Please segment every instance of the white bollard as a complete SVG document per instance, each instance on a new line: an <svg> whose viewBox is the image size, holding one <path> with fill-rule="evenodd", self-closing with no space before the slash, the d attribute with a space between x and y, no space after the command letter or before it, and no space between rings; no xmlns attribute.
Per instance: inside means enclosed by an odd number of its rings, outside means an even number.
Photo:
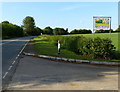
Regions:
<svg viewBox="0 0 120 92"><path fill-rule="evenodd" d="M60 54L60 40L58 40L58 54Z"/></svg>

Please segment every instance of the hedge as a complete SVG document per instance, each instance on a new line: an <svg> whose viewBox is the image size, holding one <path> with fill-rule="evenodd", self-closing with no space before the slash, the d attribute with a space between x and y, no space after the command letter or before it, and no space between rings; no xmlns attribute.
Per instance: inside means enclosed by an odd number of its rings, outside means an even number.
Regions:
<svg viewBox="0 0 120 92"><path fill-rule="evenodd" d="M98 37L93 39L92 38L88 38L81 36L68 36L70 37L64 36L52 36L51 39L49 39L51 43L52 43L57 46L57 40L61 40L61 48L66 49L70 51L74 52L81 55L88 56L95 58L101 57L99 58L106 58L104 59L109 58L110 58L114 55L112 55L115 48L110 39L106 38L103 39Z"/></svg>

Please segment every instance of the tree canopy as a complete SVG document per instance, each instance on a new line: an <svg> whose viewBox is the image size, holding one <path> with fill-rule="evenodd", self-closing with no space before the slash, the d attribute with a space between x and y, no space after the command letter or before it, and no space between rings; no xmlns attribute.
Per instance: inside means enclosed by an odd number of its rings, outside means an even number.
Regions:
<svg viewBox="0 0 120 92"><path fill-rule="evenodd" d="M38 28L40 27L36 27L34 28L35 32L34 30L34 35L41 35L41 33L43 33L42 29Z"/></svg>
<svg viewBox="0 0 120 92"><path fill-rule="evenodd" d="M83 29L75 29L71 31L70 34L89 34L93 32L91 30Z"/></svg>
<svg viewBox="0 0 120 92"><path fill-rule="evenodd" d="M46 34L53 35L53 29L52 28L48 26L49 27L44 28L43 30L43 34Z"/></svg>
<svg viewBox="0 0 120 92"><path fill-rule="evenodd" d="M2 21L4 22L0 23L1 26L2 24L2 35L3 39L6 38L19 37L20 37L24 35L23 33L23 29L19 26L8 22L9 21Z"/></svg>
<svg viewBox="0 0 120 92"><path fill-rule="evenodd" d="M68 34L68 29L65 30L64 28L56 28L54 29L53 30L53 34L56 35L64 35Z"/></svg>
<svg viewBox="0 0 120 92"><path fill-rule="evenodd" d="M34 35L34 33L35 29L34 31L35 26L35 22L33 17L27 16L23 21L23 28L26 36L27 35Z"/></svg>
<svg viewBox="0 0 120 92"><path fill-rule="evenodd" d="M96 30L95 33L106 33L113 32L113 29L109 30L105 30L101 29L100 30Z"/></svg>

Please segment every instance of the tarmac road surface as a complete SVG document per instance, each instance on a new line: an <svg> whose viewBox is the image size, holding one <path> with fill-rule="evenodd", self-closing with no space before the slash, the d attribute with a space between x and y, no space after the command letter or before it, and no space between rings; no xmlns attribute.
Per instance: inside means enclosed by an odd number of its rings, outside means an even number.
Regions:
<svg viewBox="0 0 120 92"><path fill-rule="evenodd" d="M1 43L0 41L0 46L2 46L2 81L3 85L8 84L8 82L10 79L10 77L12 77L14 69L15 71L16 65L17 63L20 55L24 46L28 41L30 39L34 37L32 36L29 37L23 37L10 39L4 40L3 39Z"/></svg>
<svg viewBox="0 0 120 92"><path fill-rule="evenodd" d="M45 59L28 56L23 56L23 58L21 58L19 64L11 82L9 85L7 90L114 90L118 90L118 67L99 66L82 64L78 64L59 62L53 61ZM110 92L112 91L108 91Z"/></svg>

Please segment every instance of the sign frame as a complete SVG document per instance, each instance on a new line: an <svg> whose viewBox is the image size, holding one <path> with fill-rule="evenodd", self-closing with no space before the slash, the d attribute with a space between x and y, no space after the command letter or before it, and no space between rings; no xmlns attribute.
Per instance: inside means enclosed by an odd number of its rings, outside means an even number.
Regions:
<svg viewBox="0 0 120 92"><path fill-rule="evenodd" d="M108 16L93 16L93 32L95 32L97 30L103 29L103 30L111 30L111 17L108 17ZM96 27L96 22L95 19L109 19L109 24L108 25L109 27L105 26L105 24L103 24L104 26L101 25L99 25L99 27L98 28ZM102 23L101 24L102 24Z"/></svg>

